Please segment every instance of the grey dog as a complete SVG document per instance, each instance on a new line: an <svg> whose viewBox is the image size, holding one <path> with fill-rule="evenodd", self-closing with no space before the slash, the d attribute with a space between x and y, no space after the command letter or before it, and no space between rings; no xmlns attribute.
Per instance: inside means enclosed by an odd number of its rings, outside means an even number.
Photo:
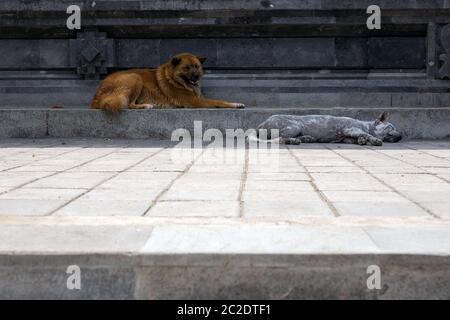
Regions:
<svg viewBox="0 0 450 320"><path fill-rule="evenodd" d="M279 129L279 137L270 141L286 144L295 144L320 142L321 143L349 143L363 145L370 144L376 146L381 146L384 142L397 142L401 140L402 136L391 123L387 122L388 112L383 112L375 121L361 121L356 119L345 117L338 117L326 115L309 115L305 116L285 115L274 115L269 118L259 126L257 132L259 133L261 129L265 129L270 136L270 130Z"/></svg>

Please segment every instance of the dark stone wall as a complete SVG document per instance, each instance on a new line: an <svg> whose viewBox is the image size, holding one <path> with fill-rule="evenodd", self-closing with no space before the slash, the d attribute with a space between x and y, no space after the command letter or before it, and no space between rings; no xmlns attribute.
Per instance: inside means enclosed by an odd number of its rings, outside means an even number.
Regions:
<svg viewBox="0 0 450 320"><path fill-rule="evenodd" d="M378 1L382 11L382 30L368 30L366 26L366 9L374 1L362 0L311 0L303 1L289 0L265 1L243 0L147 0L93 1L29 0L1 0L0 5L0 69L75 69L72 55L81 53L70 51L86 44L70 46L68 40L79 38L79 33L93 30L112 41L108 44L113 52L104 57L107 68L119 68L156 66L177 52L188 51L208 56L208 68L269 68L280 69L287 68L392 69L426 69L427 43L430 23L440 26L450 23L450 0L384 0ZM67 7L74 3L82 8L82 30L76 31L66 29Z"/></svg>
<svg viewBox="0 0 450 320"><path fill-rule="evenodd" d="M85 105L90 98L79 98L79 91L94 92L96 83L87 80L98 80L114 70L141 67L154 67L166 61L173 54L188 51L208 58L205 66L209 75L219 74L226 79L233 80L233 73L239 72L248 75L233 93L242 91L242 97L252 93L256 104L288 101L292 105L301 98L308 102L309 97L298 92L318 93L311 106L332 105L336 98L320 98L327 95L346 94L341 104L357 105L366 92L372 92L374 101L382 97L383 103L394 104L397 95L410 99L413 106L422 105L424 101L431 101L431 106L441 106L443 102L436 95L450 92L447 79L450 74L450 46L449 29L444 26L450 25L450 0L376 0L382 11L382 30L368 30L366 8L374 2L370 0L162 0L88 0L1 0L0 6L0 82L1 106L18 104L24 100L44 105L46 97L53 96L51 104L61 101L70 105ZM66 29L67 7L74 3L82 8L82 30ZM313 79L306 87L293 87L280 84L280 74L299 74L299 79ZM402 79L396 86L375 86L369 81L374 73L380 79ZM224 89L207 80L205 86L208 94L222 93ZM71 85L55 84L51 79L72 80ZM258 80L253 76L263 72L269 73L266 80ZM328 85L327 78L343 82L337 87ZM21 94L30 96L20 101ZM418 78L422 83L413 83ZM266 81L272 81L268 88ZM30 80L25 84L20 80ZM349 84L348 79L356 81Z"/></svg>
<svg viewBox="0 0 450 320"><path fill-rule="evenodd" d="M202 39L118 39L114 40L115 60L114 67L119 68L149 67L157 66L166 61L174 54L180 52L190 52L207 57L206 68L271 68L275 69L292 68L399 68L426 69L426 42L424 37L404 37L346 38L322 37L320 38L234 38L226 39L222 38ZM71 47L68 39L25 40L13 39L0 39L0 69L61 69L74 68L77 63L70 60Z"/></svg>

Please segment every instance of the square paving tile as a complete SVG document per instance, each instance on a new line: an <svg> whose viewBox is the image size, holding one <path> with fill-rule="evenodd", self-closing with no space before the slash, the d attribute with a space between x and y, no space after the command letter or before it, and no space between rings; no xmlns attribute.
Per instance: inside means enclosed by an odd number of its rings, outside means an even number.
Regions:
<svg viewBox="0 0 450 320"><path fill-rule="evenodd" d="M0 187L15 187L45 176L49 174L48 172L0 172Z"/></svg>
<svg viewBox="0 0 450 320"><path fill-rule="evenodd" d="M448 190L444 190L414 191L406 190L408 191L402 191L403 194L417 202L450 202L450 194Z"/></svg>
<svg viewBox="0 0 450 320"><path fill-rule="evenodd" d="M283 181L257 180L247 180L245 186L244 193L248 192L259 191L284 191L288 192L289 191L293 192L298 191L313 191L314 189L312 185L309 181L295 181L287 180Z"/></svg>
<svg viewBox="0 0 450 320"><path fill-rule="evenodd" d="M366 201L358 202L354 201L350 202L333 202L333 204L336 208L339 214L343 216L369 217L425 217L429 216L426 211L425 211L413 203L403 202L384 202L373 200L375 201Z"/></svg>
<svg viewBox="0 0 450 320"><path fill-rule="evenodd" d="M365 173L365 171L360 168L356 166L306 166L307 170L311 173Z"/></svg>
<svg viewBox="0 0 450 320"><path fill-rule="evenodd" d="M108 200L119 201L126 200L140 200L149 202L154 200L160 191L160 189L138 188L125 188L119 189L95 189L87 193L80 198L80 201L87 200Z"/></svg>
<svg viewBox="0 0 450 320"><path fill-rule="evenodd" d="M240 184L236 183L233 185L195 185L184 183L176 183L162 196L161 200L207 200L214 201L212 200L225 201L237 201L239 197Z"/></svg>
<svg viewBox="0 0 450 320"><path fill-rule="evenodd" d="M369 166L365 167L365 169L372 173L428 173L427 170L417 167L405 165L406 164L402 163L396 166Z"/></svg>
<svg viewBox="0 0 450 320"><path fill-rule="evenodd" d="M86 189L91 188L106 179L111 177L114 173L81 172L63 172L50 177L41 179L26 186L32 188L67 188L71 189L76 188L82 188Z"/></svg>
<svg viewBox="0 0 450 320"><path fill-rule="evenodd" d="M401 196L394 192L386 191L380 191L376 192L370 191L324 191L325 196L329 199L334 202L384 202L388 203L397 202L410 202Z"/></svg>
<svg viewBox="0 0 450 320"><path fill-rule="evenodd" d="M393 174L380 174L378 173L374 175L379 178L385 182L391 185L408 185L413 184L411 185L426 184L435 184L433 183L441 184L445 184L445 182L431 174L403 174L399 173Z"/></svg>
<svg viewBox="0 0 450 320"><path fill-rule="evenodd" d="M321 200L318 194L312 190L307 191L305 190L295 190L297 189L289 190L248 190L248 189L244 191L243 196L244 201L252 200L257 201L269 200L282 202L285 201L321 201Z"/></svg>
<svg viewBox="0 0 450 320"><path fill-rule="evenodd" d="M375 191L389 191L390 189L374 178L367 174L363 173L312 173L312 175L314 182L320 190L340 190L344 191L348 190Z"/></svg>
<svg viewBox="0 0 450 320"><path fill-rule="evenodd" d="M165 180L159 179L161 180L146 179L148 180L128 179L122 179L119 177L117 177L98 185L97 189L105 189L124 190L128 191L137 190L146 190L151 192L155 192L163 189L173 180L169 178Z"/></svg>
<svg viewBox="0 0 450 320"><path fill-rule="evenodd" d="M67 200L50 200L38 199L40 200L32 199L0 199L0 215L23 216L41 216L49 214L56 209L64 204Z"/></svg>
<svg viewBox="0 0 450 320"><path fill-rule="evenodd" d="M239 217L239 201L159 201L149 212L145 217L158 217L156 216L165 217Z"/></svg>
<svg viewBox="0 0 450 320"><path fill-rule="evenodd" d="M281 202L279 199L267 198L272 200L246 200L244 203L244 217L249 218L259 218L257 217L272 218L273 220L296 219L303 217L316 216L329 217L333 217L333 213L326 204L322 201L312 198L312 200L304 199L283 199Z"/></svg>
<svg viewBox="0 0 450 320"><path fill-rule="evenodd" d="M9 192L5 194L0 195L0 199L5 199L42 200L69 200L74 198L78 196L85 191L81 189L54 189L32 188L21 188Z"/></svg>
<svg viewBox="0 0 450 320"><path fill-rule="evenodd" d="M84 216L142 216L150 205L152 201L132 200L86 200L78 199L64 207L56 212L55 215Z"/></svg>
<svg viewBox="0 0 450 320"><path fill-rule="evenodd" d="M310 180L309 176L305 173L301 172L278 172L280 173L272 172L249 172L247 175L247 179L250 180L273 181L310 181ZM263 183L265 182L260 182ZM273 182L268 182L271 183Z"/></svg>

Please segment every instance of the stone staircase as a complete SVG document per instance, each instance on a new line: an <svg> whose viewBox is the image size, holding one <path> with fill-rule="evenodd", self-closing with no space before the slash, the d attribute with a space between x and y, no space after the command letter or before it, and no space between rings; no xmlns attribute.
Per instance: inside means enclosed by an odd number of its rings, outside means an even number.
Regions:
<svg viewBox="0 0 450 320"><path fill-rule="evenodd" d="M450 136L450 81L445 78L447 69L439 57L448 54L448 27L450 12L448 1L420 2L411 0L382 4L382 30L368 30L366 23L368 2L363 0L351 1L210 1L73 1L82 11L82 30L66 29L67 5L55 0L28 3L6 0L0 4L0 56L0 137L82 136L137 137L166 136L175 126L192 127L186 120L201 120L220 129L254 127L268 114L287 112L300 114L321 113L372 118L381 110L390 110L401 129L412 138L445 138ZM101 77L116 70L139 67L154 67L166 61L172 54L187 51L208 57L203 88L205 95L246 103L249 108L245 111L192 110L127 112L118 120L87 109ZM55 130L64 123L65 130Z"/></svg>
<svg viewBox="0 0 450 320"><path fill-rule="evenodd" d="M9 199L10 190L38 181L37 175L47 176L66 188L69 181L94 178L97 167L139 158L162 148L152 138L168 139L176 128L194 129L194 121L202 121L202 129L250 129L274 113L343 115L368 120L388 109L392 121L408 139L444 139L450 137L450 74L440 58L450 58L450 0L381 0L382 30L368 30L366 8L373 3L367 0L168 0L72 0L69 5L79 5L82 11L82 30L67 30L66 25L68 1L53 0L1 0L0 7L0 123L1 178L0 192L6 203L19 203L16 207L25 212L24 202L48 205L44 193L23 190L30 198ZM414 211L389 206L391 197L360 204L360 216L309 217L311 208L292 205L294 220L284 220L278 216L284 210L278 194L269 189L274 218L247 218L238 211L231 219L229 209L200 208L208 215L194 216L194 211L175 209L177 216L143 217L119 193L124 216L85 216L81 206L76 216L46 215L38 218L29 212L14 216L4 206L0 218L0 298L67 299L250 299L449 299L449 219L430 216L414 217ZM295 191L306 185L324 196L313 184L313 176L344 173L346 184L356 186L359 160L369 167L363 175L372 175L372 163L386 165L384 178L391 182L392 173L398 176L396 183L415 181L414 193L446 217L448 176L448 142L431 141L387 146L382 149L317 145L281 150L284 163L304 178L295 178ZM204 95L244 103L249 107L238 110L126 110L116 117L87 107L99 82L107 73L130 68L159 66L173 54L186 51L207 57ZM205 195L215 191L216 183L234 174L245 182L248 174L245 165L211 167L222 176L208 179L202 171L191 170L192 162L181 169L172 169L177 178L190 171L203 185ZM153 171L134 174L142 179L124 179L118 186L132 193L140 180L147 187L169 172L167 159L155 160ZM107 162L99 155L99 162L65 177L56 168L92 157L97 153L113 153ZM82 290L67 290L69 265L80 266L83 277ZM368 290L368 266L379 266L383 273L383 289ZM287 172L275 172L270 183L252 183L258 196L262 186L280 185L284 197ZM368 216L379 202L407 218ZM244 189L251 184L239 183L239 198L233 198L237 208L245 207ZM310 158L306 167L292 156L305 151ZM19 162L39 162L22 170ZM241 160L252 163L245 155L250 149L242 149ZM98 139L94 138L146 138L141 140ZM175 184L171 182L161 187L164 193ZM403 162L407 160L420 163L420 168ZM302 170L319 165L312 174ZM124 168L110 175L128 174ZM227 213L224 217L214 217L218 211ZM54 196L56 190L49 187L47 193ZM6 138L49 138L35 140ZM392 187L383 193L392 195ZM106 213L104 206L96 214ZM349 159L337 155L342 151ZM328 178L332 182L343 178Z"/></svg>
<svg viewBox="0 0 450 320"><path fill-rule="evenodd" d="M203 94L207 96L242 102L250 108L323 108L342 107L377 108L444 108L449 106L450 96L450 80L429 79L422 73L401 74L365 72L355 73L278 71L260 72L249 71L229 72L207 71L203 81ZM97 80L51 79L2 79L0 83L2 94L1 108L50 108L54 107L75 108L88 108L99 82Z"/></svg>

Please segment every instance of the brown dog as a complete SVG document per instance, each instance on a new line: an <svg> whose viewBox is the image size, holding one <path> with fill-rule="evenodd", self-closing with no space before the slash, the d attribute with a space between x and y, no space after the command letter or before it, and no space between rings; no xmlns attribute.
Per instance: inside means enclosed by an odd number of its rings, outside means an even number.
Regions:
<svg viewBox="0 0 450 320"><path fill-rule="evenodd" d="M244 108L243 104L203 98L200 89L200 81L203 74L202 64L207 58L200 57L187 53L183 53L175 56L169 61L156 69L136 69L118 72L112 74L105 78L100 85L92 102L91 106L95 109L103 109L112 112L117 112L124 108L136 109L182 107L191 108Z"/></svg>

